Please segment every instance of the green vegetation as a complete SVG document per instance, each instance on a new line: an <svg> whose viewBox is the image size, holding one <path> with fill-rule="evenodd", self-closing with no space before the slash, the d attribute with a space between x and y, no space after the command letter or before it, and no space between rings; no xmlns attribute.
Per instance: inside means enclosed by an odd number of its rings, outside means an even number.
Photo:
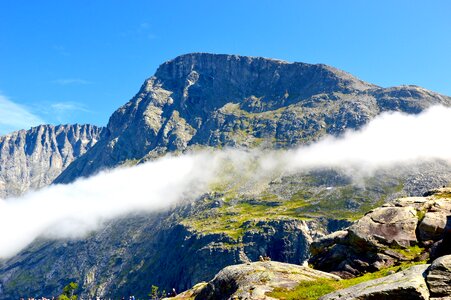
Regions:
<svg viewBox="0 0 451 300"><path fill-rule="evenodd" d="M427 211L422 210L418 210L417 213L418 222L420 222L424 219L426 212Z"/></svg>
<svg viewBox="0 0 451 300"><path fill-rule="evenodd" d="M287 300L313 300L329 293L371 280L384 277L391 273L406 269L416 264L426 263L424 262L417 262L413 263L409 262L398 266L391 267L372 273L365 274L359 277L337 281L329 279L321 279L313 281L305 281L301 283L293 290L277 289L267 295L275 298Z"/></svg>
<svg viewBox="0 0 451 300"><path fill-rule="evenodd" d="M78 296L74 295L75 292L78 288L78 284L74 282L71 282L63 288L63 292L58 298L58 300L77 300L78 298Z"/></svg>
<svg viewBox="0 0 451 300"><path fill-rule="evenodd" d="M417 245L406 248L395 247L389 248L394 251L404 256L405 258L409 260L413 260L417 258L423 253L425 252L425 249Z"/></svg>
<svg viewBox="0 0 451 300"><path fill-rule="evenodd" d="M243 166L234 166L225 159L223 167L215 182L210 185L211 193L199 206L195 214L186 217L180 222L200 233L215 234L225 234L237 241L249 230L259 230L258 222L264 221L285 219L308 220L319 217L325 217L335 219L355 220L361 217L368 211L384 203L388 195L396 194L402 190L403 184L394 179L387 182L379 182L372 178L368 178L362 186L336 177L343 176L331 171L312 173L297 174L295 178L287 177L276 183L270 183L272 178L255 179L255 174L259 171L259 167L255 161L248 162ZM327 187L330 183L333 187ZM276 174L272 174L276 179Z"/></svg>
<svg viewBox="0 0 451 300"><path fill-rule="evenodd" d="M439 191L434 194L433 197L435 198L442 199L446 199L451 198L451 191L450 189L446 189L446 190Z"/></svg>
<svg viewBox="0 0 451 300"><path fill-rule="evenodd" d="M151 285L151 292L147 295L152 299L157 299L160 295L158 289L159 291L159 287L154 285Z"/></svg>

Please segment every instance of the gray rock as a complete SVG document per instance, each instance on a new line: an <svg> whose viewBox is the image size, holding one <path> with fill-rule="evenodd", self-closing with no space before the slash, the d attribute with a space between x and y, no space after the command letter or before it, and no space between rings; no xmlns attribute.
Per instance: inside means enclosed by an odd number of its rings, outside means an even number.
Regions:
<svg viewBox="0 0 451 300"><path fill-rule="evenodd" d="M435 241L440 239L444 231L446 224L447 220L447 216L445 212L427 212L418 227L418 232L420 240L424 241L433 240Z"/></svg>
<svg viewBox="0 0 451 300"><path fill-rule="evenodd" d="M377 246L378 244L408 247L417 243L416 233L415 231L417 226L418 220L415 208L407 206L408 207L384 207L378 208L368 214L359 220L348 229L349 233L349 238L353 244L362 244L362 250L364 250L363 246Z"/></svg>
<svg viewBox="0 0 451 300"><path fill-rule="evenodd" d="M311 245L312 256L309 261L314 267L324 271L331 272L347 278L382 269L409 260L425 260L430 256L434 257L449 254L451 235L451 217L450 213L451 199L451 189L445 188L430 193L425 197L409 197L397 199L371 211L342 232L329 235L313 241ZM426 249L414 252L409 247L419 244ZM432 239L437 243L427 242Z"/></svg>
<svg viewBox="0 0 451 300"><path fill-rule="evenodd" d="M80 125L61 125L57 126L49 125L42 125L26 130L22 130L5 135L0 137L0 198L20 195L30 189L37 189L49 184L71 163L90 149L102 138L104 133L103 128L90 125Z"/></svg>
<svg viewBox="0 0 451 300"><path fill-rule="evenodd" d="M195 299L207 300L238 299L261 300L268 299L275 299L265 295L269 292L276 288L294 289L300 282L321 279L326 279L341 280L338 276L315 270L308 267L276 262L253 262L255 263L236 265L227 267L222 270L207 284L201 289L197 291L189 291L180 295L174 299L182 299L189 295Z"/></svg>
<svg viewBox="0 0 451 300"><path fill-rule="evenodd" d="M327 248L335 244L340 243L340 244L344 243L346 238L348 235L348 231L346 230L340 230L315 240L310 244L310 251L312 255L318 254L323 250L321 249Z"/></svg>
<svg viewBox="0 0 451 300"><path fill-rule="evenodd" d="M451 255L446 255L434 260L427 275L427 283L432 296L437 297L451 297Z"/></svg>
<svg viewBox="0 0 451 300"><path fill-rule="evenodd" d="M361 283L351 287L321 297L320 300L349 300L372 299L403 300L407 299L411 300L420 299L429 299L429 292L425 280L426 272L429 266L430 265L415 265L403 271L381 278Z"/></svg>

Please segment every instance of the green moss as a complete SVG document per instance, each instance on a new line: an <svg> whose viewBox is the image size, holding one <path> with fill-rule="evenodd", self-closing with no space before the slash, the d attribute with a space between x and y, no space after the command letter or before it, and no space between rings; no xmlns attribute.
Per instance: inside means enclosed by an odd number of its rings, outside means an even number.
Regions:
<svg viewBox="0 0 451 300"><path fill-rule="evenodd" d="M418 209L417 214L418 222L420 222L424 219L426 212L427 211L419 210Z"/></svg>
<svg viewBox="0 0 451 300"><path fill-rule="evenodd" d="M409 260L413 260L417 258L423 253L425 252L425 249L417 245L406 248L402 248L396 247L389 248L392 250L402 255L407 259Z"/></svg>
<svg viewBox="0 0 451 300"><path fill-rule="evenodd" d="M441 191L434 194L433 195L434 198L443 199L447 199L451 198L451 191L445 190L446 191Z"/></svg>
<svg viewBox="0 0 451 300"><path fill-rule="evenodd" d="M417 262L413 263L406 263L399 266L391 267L372 273L368 273L359 277L337 281L330 279L322 279L311 281L305 281L300 283L294 290L276 289L267 295L278 299L293 300L312 300L320 298L320 297L337 290L344 289L357 284L371 280L387 276L390 272L403 270L416 264L424 263L426 262Z"/></svg>

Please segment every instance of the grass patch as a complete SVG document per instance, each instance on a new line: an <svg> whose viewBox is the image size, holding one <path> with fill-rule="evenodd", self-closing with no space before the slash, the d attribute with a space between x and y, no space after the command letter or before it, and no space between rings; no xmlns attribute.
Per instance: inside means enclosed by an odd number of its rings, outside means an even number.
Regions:
<svg viewBox="0 0 451 300"><path fill-rule="evenodd" d="M402 255L407 259L409 260L413 260L418 257L424 252L425 252L425 249L420 247L417 245L413 246L412 246L405 249L403 248L390 248L390 250L392 250Z"/></svg>
<svg viewBox="0 0 451 300"><path fill-rule="evenodd" d="M424 263L426 262L410 262L397 266L391 267L372 273L368 273L359 277L337 281L329 279L322 279L311 281L307 281L301 282L294 290L276 289L266 295L279 299L290 300L315 300L327 294L338 290L347 288L363 282L387 276L391 272L397 272L408 268L414 265Z"/></svg>

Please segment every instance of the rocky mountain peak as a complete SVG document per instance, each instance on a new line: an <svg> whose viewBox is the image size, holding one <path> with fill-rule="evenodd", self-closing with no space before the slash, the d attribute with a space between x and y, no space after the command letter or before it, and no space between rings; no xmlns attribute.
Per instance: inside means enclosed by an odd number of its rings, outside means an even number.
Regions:
<svg viewBox="0 0 451 300"><path fill-rule="evenodd" d="M163 86L182 93L188 80L192 85L198 81L205 88L212 88L212 92L221 98L229 96L231 92L239 98L254 96L258 97L263 96L269 99L281 98L285 99L278 105L283 105L300 99L299 97L306 98L315 94L333 92L351 92L355 90L365 90L376 86L364 82L345 72L323 64L292 63L281 60L271 59L260 57L253 57L234 55L199 53L193 53L182 55L162 64L155 73L155 77L159 79Z"/></svg>
<svg viewBox="0 0 451 300"><path fill-rule="evenodd" d="M263 144L278 148L285 148L314 141L326 134L340 135L347 129L358 129L383 111L400 111L408 113L417 113L428 107L436 104L451 105L451 98L414 87L399 87L386 89L364 82L345 72L322 64L291 63L267 58L205 53L193 53L180 56L162 64L153 76L146 80L137 94L128 102L113 113L108 124L108 137L85 156L67 169L55 182L69 182L80 176L87 176L105 168L113 167L129 161L137 162L157 157L169 151L185 151L193 147L203 146L220 147L255 147Z"/></svg>

